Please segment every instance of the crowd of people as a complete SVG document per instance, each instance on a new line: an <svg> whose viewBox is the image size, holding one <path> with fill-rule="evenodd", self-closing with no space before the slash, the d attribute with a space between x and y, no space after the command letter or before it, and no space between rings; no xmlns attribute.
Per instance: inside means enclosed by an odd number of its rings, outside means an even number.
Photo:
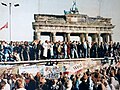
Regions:
<svg viewBox="0 0 120 90"><path fill-rule="evenodd" d="M60 59L79 58L104 58L105 56L109 57L113 57L120 56L120 45L118 41L118 43L114 42L102 42L99 44L96 42L92 42L91 44L87 41L82 42L76 41L64 42L57 41L59 42L52 42L45 40L47 41L43 42L40 40L36 40L30 43L26 41L24 43L23 41L19 42L12 42L8 43L4 41L0 41L0 61L25 61L32 60L49 59Z"/></svg>
<svg viewBox="0 0 120 90"><path fill-rule="evenodd" d="M29 73L13 74L9 72L3 72L0 76L0 90L120 90L120 68L119 68L115 66L107 66L109 67L99 68L101 69L96 69L93 71L92 71L88 69L84 72L79 73L70 75L69 74L65 74L62 72L60 72L59 77L60 78L54 78L46 79L39 71L34 77L33 75Z"/></svg>
<svg viewBox="0 0 120 90"><path fill-rule="evenodd" d="M120 67L118 67L114 65L115 66L110 66L102 67L99 69L92 70L88 69L84 72L82 72L71 74L67 74L63 72L60 71L59 76L58 78L47 78L39 72L36 72L36 73L35 77L34 75L30 73L24 72L20 74L14 74L8 71L4 71L0 76L0 90L120 90ZM30 43L25 41L26 42L12 42L8 43L4 41L0 41L0 61L26 61L31 60L50 59L58 59L83 58L96 58L113 57L117 57L118 61L119 60L120 52L120 44L118 43L111 43L113 42L106 43L106 42L98 44L94 42L90 45L88 41L82 42L75 41L71 42L59 42L61 41L55 42L50 42L46 40L46 41L42 43L41 40L36 40Z"/></svg>

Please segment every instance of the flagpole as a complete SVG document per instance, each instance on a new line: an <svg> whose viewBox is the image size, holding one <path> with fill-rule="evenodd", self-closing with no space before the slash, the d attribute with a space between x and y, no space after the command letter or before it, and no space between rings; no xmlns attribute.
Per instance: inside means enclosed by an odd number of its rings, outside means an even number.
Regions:
<svg viewBox="0 0 120 90"><path fill-rule="evenodd" d="M12 35L11 28L11 3L9 3L9 26L10 38L10 43L12 39L12 37L11 33Z"/></svg>
<svg viewBox="0 0 120 90"><path fill-rule="evenodd" d="M9 41L13 40L12 39L12 35L11 26L11 18L12 14L11 16L12 12L12 3L8 3L10 4L8 6L7 4L2 2L1 4L4 6L8 7L9 9L9 24L8 22L9 26L9 35L10 33L9 37ZM14 7L18 7L20 5L18 4L14 4Z"/></svg>

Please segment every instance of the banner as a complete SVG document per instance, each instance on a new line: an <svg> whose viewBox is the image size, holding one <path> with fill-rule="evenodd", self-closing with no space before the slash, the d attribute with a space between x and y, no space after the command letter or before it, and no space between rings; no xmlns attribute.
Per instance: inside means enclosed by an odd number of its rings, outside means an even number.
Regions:
<svg viewBox="0 0 120 90"><path fill-rule="evenodd" d="M47 78L53 78L51 79L55 78L59 78L59 75L61 71L60 72L60 67L56 65L52 66L45 66L44 71L44 76Z"/></svg>
<svg viewBox="0 0 120 90"><path fill-rule="evenodd" d="M60 63L56 65L50 66L41 65L37 66L38 65L26 66L20 66L19 69L19 74L24 73L30 73L34 75L36 75L37 72L40 72L43 76L44 74L45 78L51 78L51 79L55 78L59 78L60 72L63 72L65 74L69 74L69 75L81 72L85 72L85 70L90 69L90 70L99 68L101 64L99 61L85 60L87 61L81 61L67 62Z"/></svg>
<svg viewBox="0 0 120 90"><path fill-rule="evenodd" d="M33 66L23 66L21 67L20 65L19 70L19 74L24 73L30 73L34 75L38 72L40 72L39 69L39 67L35 65L31 65Z"/></svg>

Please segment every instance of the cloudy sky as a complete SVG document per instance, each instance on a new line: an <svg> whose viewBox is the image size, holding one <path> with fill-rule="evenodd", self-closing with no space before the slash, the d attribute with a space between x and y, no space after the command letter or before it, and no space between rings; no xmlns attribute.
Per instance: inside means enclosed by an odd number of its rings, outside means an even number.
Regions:
<svg viewBox="0 0 120 90"><path fill-rule="evenodd" d="M11 29L12 35L11 33L12 39L12 40L17 41L15 40L19 41L23 40L32 41L33 39L33 35L32 22L34 22L34 15L35 13L48 14L60 14L60 15L64 14L63 10L68 10L71 8L73 0L0 0L0 2L3 2L7 4L12 3L12 14ZM112 23L116 26L113 31L113 40L116 41L120 41L120 30L119 32L120 26L120 0L102 0L101 4L101 8L100 15L103 17L108 17L112 18ZM88 14L86 15L91 16L96 17L98 14L99 16L99 5L98 1L100 0L76 0L77 2L77 6L79 10L80 14ZM0 5L0 27L2 27L5 23L9 21L9 18L8 7L7 7ZM11 32L7 29L2 29L4 30L0 31L0 40L5 40L9 41L10 33ZM18 3L21 5L18 7L14 7L14 4L16 4Z"/></svg>

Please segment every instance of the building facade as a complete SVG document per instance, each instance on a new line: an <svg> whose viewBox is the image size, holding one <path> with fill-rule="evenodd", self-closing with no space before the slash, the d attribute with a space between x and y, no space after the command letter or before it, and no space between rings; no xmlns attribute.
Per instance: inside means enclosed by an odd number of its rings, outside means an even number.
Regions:
<svg viewBox="0 0 120 90"><path fill-rule="evenodd" d="M40 39L42 35L46 35L50 37L50 41L55 42L56 42L56 36L63 36L63 40L66 41L70 41L70 36L79 36L81 42L88 40L89 35L92 39L92 42L101 42L101 37L103 42L107 42L112 41L112 35L113 31L111 30L115 27L111 22L111 18L104 18L99 16L97 17L89 17L88 15L80 14L79 13L77 6L76 8L76 3L74 0L72 8L70 8L70 11L64 11L65 15L57 15L39 14L35 14L34 17L35 22L31 23L33 24L34 34L34 40L38 40Z"/></svg>
<svg viewBox="0 0 120 90"><path fill-rule="evenodd" d="M56 36L63 36L65 42L66 41L70 41L70 36L78 36L80 37L80 41L83 41L88 40L88 36L91 36L93 42L100 42L100 40L101 36L103 40L101 41L106 42L112 41L112 30L114 27L111 22L111 18L95 17L90 17L86 15L80 14L76 14L68 13L70 14L60 15L55 15L39 14L35 14L34 16L35 22L33 22L34 36L34 40L39 40L41 36L42 35L46 35L50 36L50 41L56 42Z"/></svg>

